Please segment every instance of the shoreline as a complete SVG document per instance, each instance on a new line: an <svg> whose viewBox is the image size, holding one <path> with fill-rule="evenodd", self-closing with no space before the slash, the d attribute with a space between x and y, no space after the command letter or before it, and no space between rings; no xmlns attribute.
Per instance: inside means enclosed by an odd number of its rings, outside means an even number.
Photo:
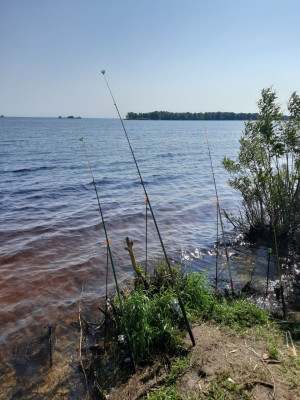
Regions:
<svg viewBox="0 0 300 400"><path fill-rule="evenodd" d="M267 399L270 394L283 399L291 399L300 395L298 375L300 371L300 362L294 340L290 339L288 350L282 343L286 330L280 331L272 317L251 304L251 300L228 298L213 294L208 287L207 295L218 298L223 307L224 316L212 313L202 305L200 320L188 312L192 322L192 328L196 343L195 348L191 344L190 336L186 333L183 346L177 355L175 350L150 351L146 359L137 360L137 372L132 374L130 366L122 361L126 357L126 348L117 344L118 341L111 344L114 352L121 350L121 359L115 363L114 371L110 370L113 377L109 378L105 372L111 363L103 348L96 345L89 348L95 353L90 356L84 355L82 365L89 365L86 370L86 376L97 376L99 384L94 388L99 398L132 400L136 399L211 399L214 394L222 392L226 399L252 398L258 387L265 392L265 396L258 399ZM125 304L136 296L136 289L144 298L144 291L140 292L136 282L123 289ZM289 365L289 374L285 374L276 367L282 364ZM291 380L289 384L281 384L284 377ZM209 300L204 293L200 304ZM187 279L193 279L199 274L191 273ZM260 368L255 372L249 374L249 369L254 371L261 362ZM227 303L230 316L227 320L227 310ZM269 373L269 380L265 375L266 369ZM140 318L144 319L147 315L141 314ZM184 289L189 291L189 283ZM205 281L200 278L201 282L206 286ZM111 299L109 304L113 304L115 300ZM287 325L287 329L291 329L292 325ZM143 328L139 335L144 335ZM255 317L251 320L252 312Z"/></svg>
<svg viewBox="0 0 300 400"><path fill-rule="evenodd" d="M48 364L49 360L49 355L45 349L40 353L41 346L37 348L32 347L33 343L31 345L29 341L29 346L27 342L26 353L24 348L25 359L22 361L29 365L26 368L33 364L37 362L40 367L43 374L45 373L49 380L42 383L37 382L36 390L44 390L43 394L48 392L49 387L61 386L60 379L55 381L58 370L65 371L66 375L62 372L62 376L68 380L75 380L76 382L77 389L83 393L81 399L84 395L84 391L83 378L81 373L75 370L78 368L74 365L71 367L72 363L71 360L65 357L59 348L56 343L54 347L53 360L54 360L53 365L50 369ZM246 246L240 244L241 248L237 249L236 244L232 246L231 251L235 251L231 255L231 260L238 263L241 261L241 258L247 258L253 249L248 243ZM87 310L86 313L91 317L83 317L89 321L94 321L95 324L98 323L99 315L90 315ZM63 386L57 391L57 396L64 396L64 393L68 392L68 396L70 395L68 388ZM78 352L78 334L73 333L77 338L76 351L74 346L73 348L74 354L77 361L76 365L78 365L78 360L77 356ZM15 376L17 379L22 381L22 378L17 376L13 369L7 369L8 376ZM61 327L58 327L55 340L62 341L61 333L62 334ZM26 389L23 397L18 397L21 399L31 398L29 394L25 396ZM86 339L88 344L92 344L93 338L93 334L90 339ZM68 398L76 399L76 396L74 397L61 397L67 399ZM281 308L279 303L277 303L279 313ZM144 371L139 373L145 374L149 364ZM215 330L220 325L216 324L214 327ZM275 297L273 294L274 299L273 304L276 304ZM37 379L32 375L33 381ZM76 316L76 310L72 313ZM125 386L121 389L125 391ZM122 286L126 283L123 281ZM261 256L261 252L257 253ZM256 259L260 259L258 255ZM89 310L85 306L84 309ZM300 313L296 316L300 317ZM26 388L27 383L24 382ZM250 260L248 265L251 265ZM76 319L73 318L74 323ZM195 326L194 322L192 326ZM254 249L256 249L254 245Z"/></svg>

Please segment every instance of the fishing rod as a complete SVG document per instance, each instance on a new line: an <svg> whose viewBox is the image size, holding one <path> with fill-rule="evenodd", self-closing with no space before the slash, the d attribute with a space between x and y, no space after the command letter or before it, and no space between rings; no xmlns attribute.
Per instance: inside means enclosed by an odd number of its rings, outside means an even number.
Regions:
<svg viewBox="0 0 300 400"><path fill-rule="evenodd" d="M234 288L231 269L226 242L225 238L223 221L222 220L222 216L220 207L220 203L218 195L217 187L216 183L214 170L213 166L212 159L208 137L206 127L204 120L203 121L204 128L206 139L209 155L213 180L215 189L216 199L221 228L222 234L223 243L225 251L226 257L226 261L229 273L231 288L232 293L234 293Z"/></svg>
<svg viewBox="0 0 300 400"><path fill-rule="evenodd" d="M89 167L92 178L93 183L97 199L100 213L105 234L106 240L106 244L110 259L112 267L118 297L120 305L120 308L122 316L125 329L126 335L128 339L128 347L130 354L133 366L134 374L136 371L135 361L134 357L133 350L129 333L124 312L123 306L118 283L115 269L111 251L110 244L110 240L107 233L105 222L98 193L93 173L91 166L85 146L83 136L80 140L82 144L83 148Z"/></svg>
<svg viewBox="0 0 300 400"><path fill-rule="evenodd" d="M106 317L108 314L108 284L109 266L109 258L108 243L110 242L110 238L107 243L107 240L106 243L106 290L105 301L105 305ZM104 351L106 352L107 333L107 324L105 324L104 343Z"/></svg>
<svg viewBox="0 0 300 400"><path fill-rule="evenodd" d="M148 264L148 200L146 196L146 201L145 218L145 242L146 240L145 247L146 256L145 267L145 276L147 280Z"/></svg>
<svg viewBox="0 0 300 400"><path fill-rule="evenodd" d="M216 261L215 278L215 284L216 292L218 289L218 267L219 249L219 221L218 204L216 200L216 207L217 205L216 212Z"/></svg>
<svg viewBox="0 0 300 400"><path fill-rule="evenodd" d="M195 346L195 340L191 329L181 297L178 290L174 274L169 261L162 239L152 207L141 173L130 142L124 123L122 119L117 105L107 80L105 76L105 70L101 71L107 86L110 93L115 107L123 128L133 159L144 191L155 226L159 239L163 252L171 277L177 296L178 300L185 322L187 328L189 333L190 338L192 342L193 346Z"/></svg>

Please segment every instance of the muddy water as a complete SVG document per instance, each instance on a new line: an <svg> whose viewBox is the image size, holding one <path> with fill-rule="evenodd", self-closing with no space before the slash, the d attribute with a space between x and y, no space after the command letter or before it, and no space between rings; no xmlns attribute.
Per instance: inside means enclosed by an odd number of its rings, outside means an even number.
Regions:
<svg viewBox="0 0 300 400"><path fill-rule="evenodd" d="M103 229L88 167L79 139L83 135L93 169L106 222L119 281L123 281L132 275L129 258L124 248L126 235L133 240L137 260L145 265L145 199L119 120L82 119L76 120L38 118L2 118L0 122L1 153L0 162L0 323L1 369L2 398L61 398L69 392L72 399L81 398L84 390L78 371L78 332L70 323L78 319L78 302L80 298L87 314L94 310L97 319L96 307L105 290L106 251ZM196 271L206 272L209 279L214 280L215 257L213 248L216 237L214 191L202 122L186 121L126 121L126 125L152 204L168 255L174 262L182 261ZM238 141L243 128L243 122L219 122L207 122L207 126L221 203L226 209L233 210L240 199L226 184L227 175L220 164L224 156L234 157L238 150ZM232 250L233 277L239 287L248 281L254 267L259 273L258 288L263 286L266 263L265 249L255 255L246 251L247 245L240 244L238 250ZM153 224L149 216L148 225L148 257L150 268L163 256ZM48 324L56 324L53 365L50 369L47 336ZM220 281L225 287L228 283L228 274L220 258ZM271 288L276 282L275 262L271 260ZM113 291L113 282L111 274L108 282Z"/></svg>

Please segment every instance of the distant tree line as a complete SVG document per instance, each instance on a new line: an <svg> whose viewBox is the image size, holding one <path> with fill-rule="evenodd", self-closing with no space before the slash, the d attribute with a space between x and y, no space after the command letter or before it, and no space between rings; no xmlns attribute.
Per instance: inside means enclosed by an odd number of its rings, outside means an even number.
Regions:
<svg viewBox="0 0 300 400"><path fill-rule="evenodd" d="M257 113L245 113L223 112L206 112L202 113L180 112L156 111L145 113L140 113L128 112L125 119L132 120L141 120L145 119L154 120L216 120L257 120Z"/></svg>

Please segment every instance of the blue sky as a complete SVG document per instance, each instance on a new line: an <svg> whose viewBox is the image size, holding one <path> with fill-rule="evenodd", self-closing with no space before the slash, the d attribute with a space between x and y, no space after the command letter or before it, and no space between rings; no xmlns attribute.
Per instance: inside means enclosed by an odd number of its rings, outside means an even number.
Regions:
<svg viewBox="0 0 300 400"><path fill-rule="evenodd" d="M277 90L280 102L285 106L291 92L300 90L300 0L294 0L238 0L159 0L0 0L0 114L7 116L38 116L79 115L83 117L117 117L115 110L100 71L104 69L123 117L128 111L143 112L158 110L201 112L212 111L255 112L261 89L272 85Z"/></svg>

